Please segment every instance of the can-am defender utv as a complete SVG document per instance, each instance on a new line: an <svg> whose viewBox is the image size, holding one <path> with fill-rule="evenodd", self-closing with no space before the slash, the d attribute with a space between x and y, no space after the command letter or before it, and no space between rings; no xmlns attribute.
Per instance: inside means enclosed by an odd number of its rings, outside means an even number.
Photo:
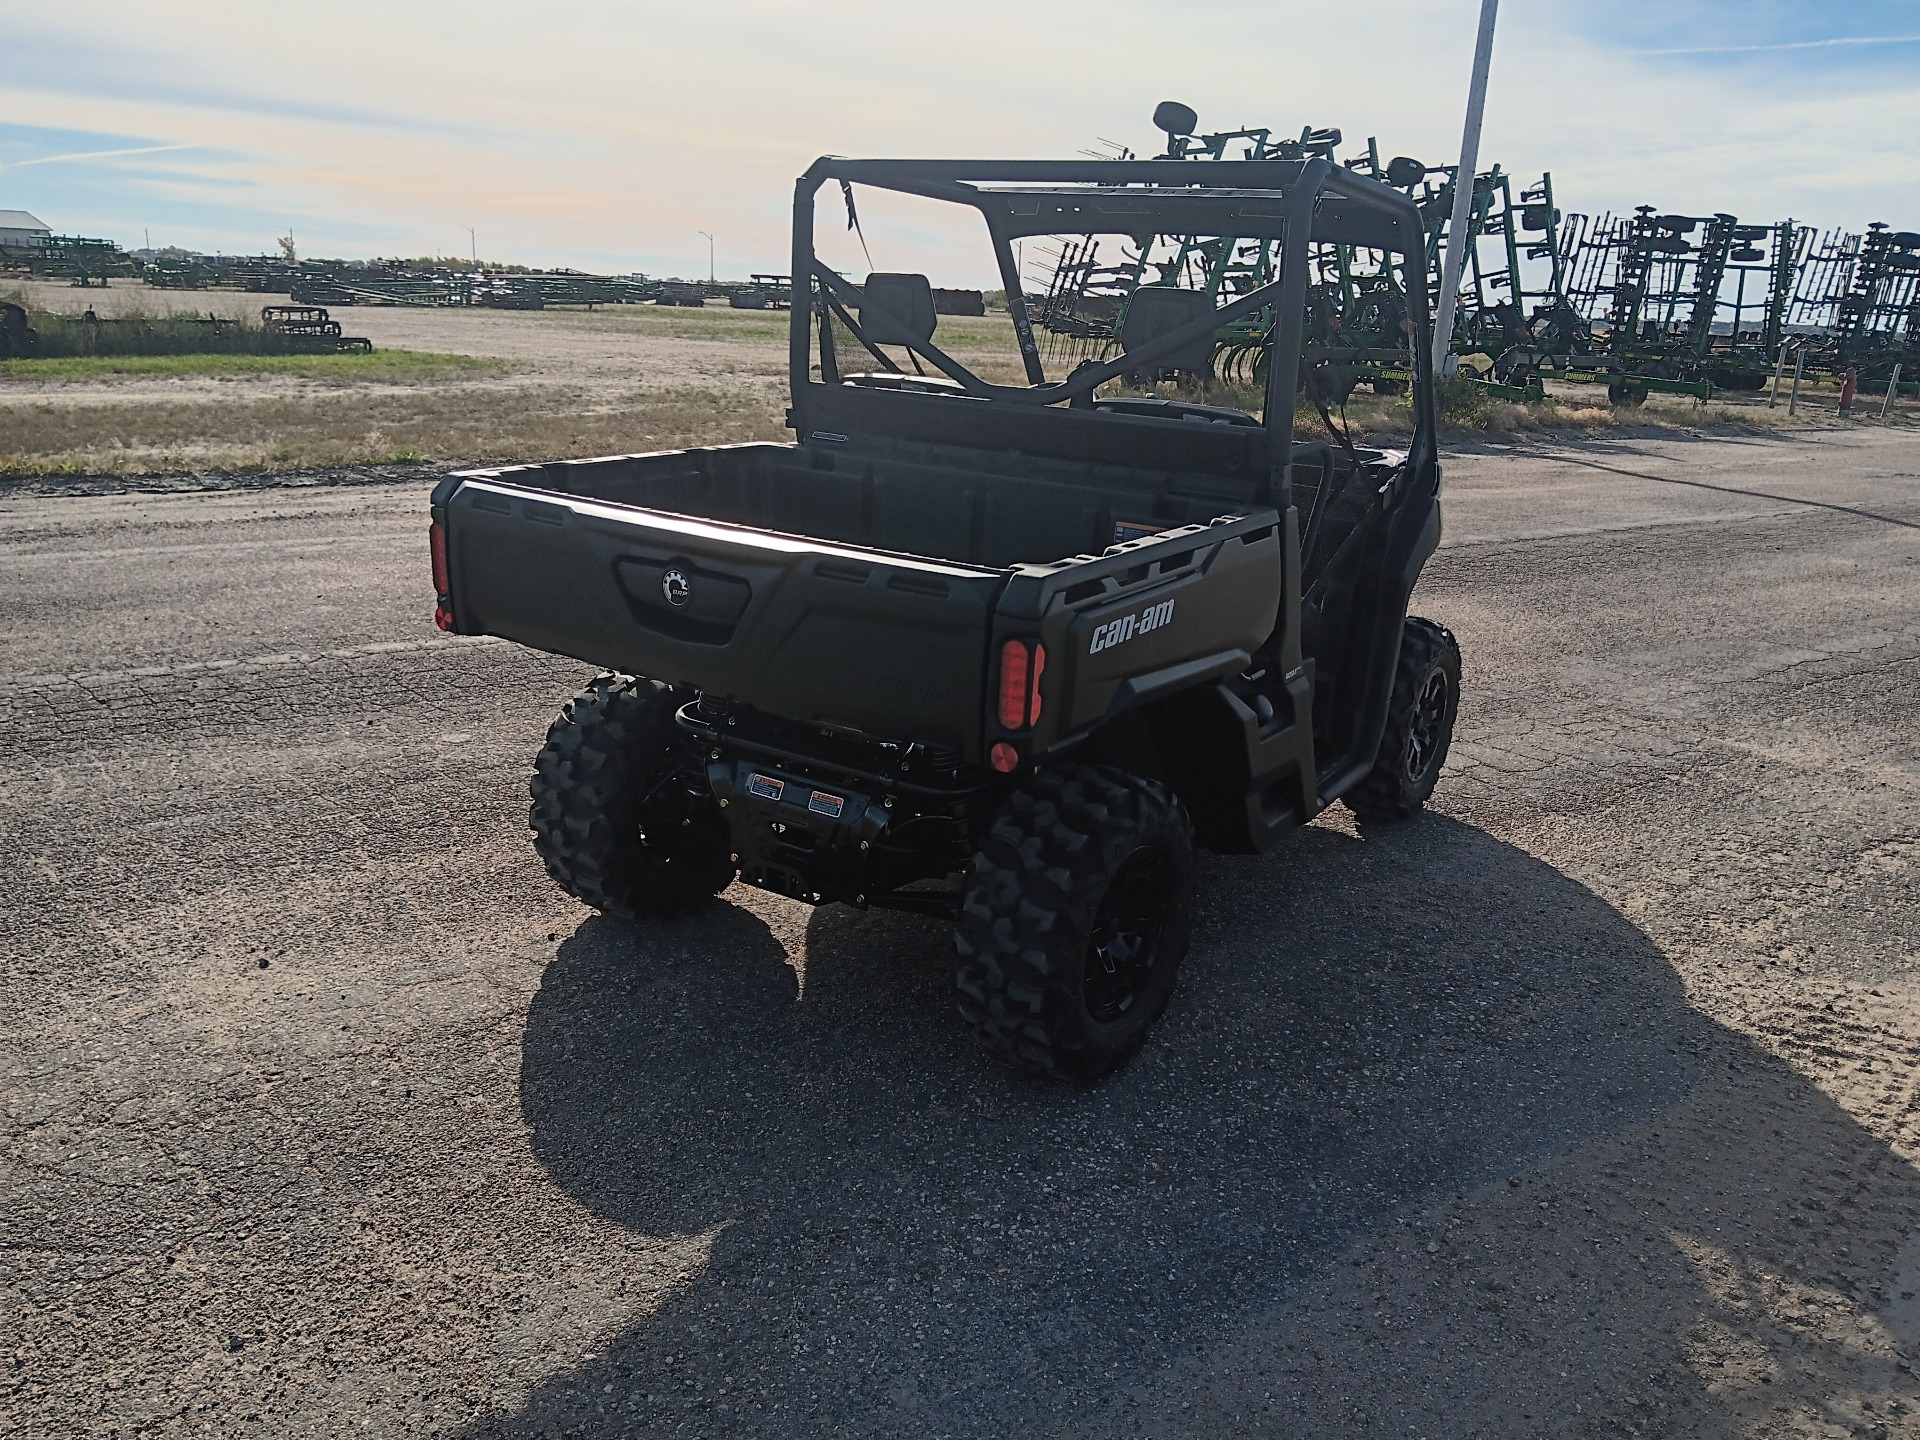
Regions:
<svg viewBox="0 0 1920 1440"><path fill-rule="evenodd" d="M1166 1005L1192 929L1195 848L1258 852L1338 798L1367 820L1411 814L1432 791L1455 721L1460 656L1447 630L1406 614L1410 591L1441 533L1421 220L1405 195L1325 161L822 161L797 182L792 262L790 444L756 443L452 473L431 497L438 623L455 633L497 635L607 669L555 721L532 778L534 844L556 882L588 904L620 917L668 917L740 880L802 901L902 908L954 918L959 1011L990 1045L1048 1076L1090 1079L1125 1060ZM942 201L984 221L1011 311L1013 344L991 381L934 341L940 324L925 274L875 273L857 286L816 256L814 198L830 182L877 212ZM1050 378L1022 293L1017 247L1039 235L1114 246L1147 268L1113 341ZM1302 330L1336 268L1360 257L1405 284L1406 348L1352 355ZM1233 323L1265 325L1264 413L1137 392L1141 379L1204 369L1217 332ZM1411 376L1412 436L1406 452L1358 447L1327 412L1344 365L1386 360ZM977 352L993 321L963 321L954 348ZM960 875L959 893L922 883Z"/></svg>

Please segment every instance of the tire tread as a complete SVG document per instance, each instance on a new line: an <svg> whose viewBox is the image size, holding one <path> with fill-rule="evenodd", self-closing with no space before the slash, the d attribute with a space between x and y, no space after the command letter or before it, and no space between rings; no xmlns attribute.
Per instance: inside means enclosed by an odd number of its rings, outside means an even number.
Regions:
<svg viewBox="0 0 1920 1440"><path fill-rule="evenodd" d="M642 856L634 810L638 783L658 770L658 759L674 740L672 691L656 682L612 674L598 676L564 708L550 728L531 777L529 822L536 850L551 878L563 889L593 908L620 918L662 918L683 913L726 886L734 873L729 861L670 876L648 865Z"/></svg>
<svg viewBox="0 0 1920 1440"><path fill-rule="evenodd" d="M1422 808L1433 786L1417 792L1408 782L1400 759L1407 745L1419 688L1436 663L1449 664L1457 707L1461 656L1455 636L1443 626L1418 616L1406 617L1386 725L1373 767L1358 785L1341 797L1343 804L1364 821L1406 819ZM1450 716L1434 769L1436 777L1450 747L1452 724Z"/></svg>
<svg viewBox="0 0 1920 1440"><path fill-rule="evenodd" d="M1184 952L1190 918L1192 830L1182 807L1164 785L1116 770L1077 764L1044 769L1006 801L970 866L955 934L957 1003L961 1015L985 1043L1028 1070L1060 1080L1090 1080L1114 1068L1135 1050L1171 995L1171 978L1149 997L1149 1006L1117 1046L1092 1031L1080 998L1078 970L1093 918L1114 869L1143 837L1158 837L1184 857L1179 917L1168 928L1162 959L1171 973Z"/></svg>

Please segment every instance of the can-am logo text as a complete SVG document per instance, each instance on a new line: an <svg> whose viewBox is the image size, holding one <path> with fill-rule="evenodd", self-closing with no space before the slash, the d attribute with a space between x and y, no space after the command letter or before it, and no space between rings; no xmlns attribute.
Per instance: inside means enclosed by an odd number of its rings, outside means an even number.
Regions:
<svg viewBox="0 0 1920 1440"><path fill-rule="evenodd" d="M1088 654L1095 654L1158 628L1169 622L1174 611L1175 601L1168 599L1139 612L1122 617L1095 627L1092 633Z"/></svg>

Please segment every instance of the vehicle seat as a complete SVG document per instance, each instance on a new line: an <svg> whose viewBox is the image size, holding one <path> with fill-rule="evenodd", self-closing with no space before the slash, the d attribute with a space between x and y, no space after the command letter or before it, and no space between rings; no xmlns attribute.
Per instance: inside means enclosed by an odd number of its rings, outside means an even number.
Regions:
<svg viewBox="0 0 1920 1440"><path fill-rule="evenodd" d="M1211 296L1203 292L1150 285L1137 290L1129 300L1119 336L1123 353L1131 354L1154 341L1213 312L1216 307ZM1207 331L1175 352L1160 356L1150 367L1156 375L1174 371L1202 374L1210 372L1215 335Z"/></svg>
<svg viewBox="0 0 1920 1440"><path fill-rule="evenodd" d="M895 390L914 393L964 396L968 393L960 384L942 375L910 375L893 372L865 372L842 376L842 384L861 388Z"/></svg>
<svg viewBox="0 0 1920 1440"><path fill-rule="evenodd" d="M1142 418L1163 419L1258 428L1261 423L1257 417L1246 411L1231 407L1134 396L1096 398L1091 405L1096 410Z"/></svg>
<svg viewBox="0 0 1920 1440"><path fill-rule="evenodd" d="M930 278L923 274L901 273L874 273L868 275L862 290L862 304L858 307L859 325L868 342L879 345L930 341L938 324Z"/></svg>

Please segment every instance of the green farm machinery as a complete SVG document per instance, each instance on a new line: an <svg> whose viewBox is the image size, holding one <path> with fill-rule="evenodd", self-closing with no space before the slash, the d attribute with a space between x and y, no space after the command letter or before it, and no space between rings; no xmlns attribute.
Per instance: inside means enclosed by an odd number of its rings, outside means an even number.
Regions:
<svg viewBox="0 0 1920 1440"><path fill-rule="evenodd" d="M1861 380L1876 385L1891 383L1897 371L1920 379L1920 233L1893 230L1883 223L1874 223L1861 238L1847 288L1835 296L1830 365L1836 371L1855 370Z"/></svg>
<svg viewBox="0 0 1920 1440"><path fill-rule="evenodd" d="M1783 337L1797 267L1810 233L1788 221L1770 225L1742 225L1735 216L1665 214L1645 205L1628 217L1569 215L1560 231L1558 256L1567 321L1502 354L1500 370L1606 386L1613 404L1639 404L1654 391L1708 399L1715 389L1760 389Z"/></svg>
<svg viewBox="0 0 1920 1440"><path fill-rule="evenodd" d="M1163 292L1192 296L1188 308L1225 303L1270 283L1277 272L1279 241L1227 237L1139 235L1109 252L1098 239L1070 240L1045 255L1045 288L1030 302L1049 362L1067 367L1122 349L1137 306L1168 313L1177 303ZM1498 353L1526 334L1537 313L1565 322L1550 175L1522 189L1497 168L1476 178L1472 238L1454 349ZM1308 296L1308 373L1325 403L1338 406L1362 383L1383 394L1399 393L1407 381L1407 259L1351 242L1316 244ZM1294 134L1255 127L1199 134L1192 109L1168 101L1155 112L1155 122L1167 134L1166 159L1334 159L1343 135L1338 129L1306 127ZM1382 161L1376 140L1368 139L1364 152L1345 161L1346 167L1406 193L1422 212L1427 234L1424 278L1430 292L1438 284L1455 181L1453 167L1431 168L1408 156ZM1271 314L1262 310L1221 328L1211 348L1136 379L1189 375L1253 386L1261 381ZM1531 286L1525 261L1547 260L1545 285ZM1526 399L1540 392L1524 382L1497 392Z"/></svg>
<svg viewBox="0 0 1920 1440"><path fill-rule="evenodd" d="M369 353L374 349L369 338L344 335L340 323L332 319L323 306L297 305L266 305L260 312L263 327L282 335L302 349L318 353Z"/></svg>
<svg viewBox="0 0 1920 1440"><path fill-rule="evenodd" d="M53 236L33 254L29 269L37 277L66 279L73 286L86 288L105 287L110 279L131 276L135 269L132 259L109 240L74 236Z"/></svg>
<svg viewBox="0 0 1920 1440"><path fill-rule="evenodd" d="M1816 232L1791 220L1751 224L1723 211L1697 216L1643 206L1628 215L1561 213L1550 172L1528 182L1495 166L1475 176L1451 348L1463 372L1505 399L1541 398L1548 380L1604 387L1614 404L1637 405L1653 392L1709 399L1715 391L1763 389L1789 347L1804 349L1803 363L1881 383L1897 365L1909 377L1920 371L1920 234L1875 225L1862 234ZM1121 240L1070 239L1039 257L1038 292L1028 296L1045 362L1062 370L1124 350L1130 319L1143 303L1162 321L1181 307L1223 303L1268 283L1276 269L1277 241L1143 234ZM1308 298L1308 374L1327 404L1341 404L1358 384L1391 394L1405 382L1406 260L1345 243L1316 246ZM1155 112L1168 160L1335 158L1342 132L1313 126L1289 133L1259 126L1201 134L1192 108L1168 101ZM1372 138L1344 166L1408 194L1422 214L1427 236L1425 284L1437 291L1453 205L1456 169L1400 157L1385 161ZM1258 384L1270 314L1256 311L1219 330L1210 352L1193 351L1136 380L1179 378Z"/></svg>
<svg viewBox="0 0 1920 1440"><path fill-rule="evenodd" d="M1048 362L1064 367L1107 357L1126 343L1130 326L1159 324L1176 311L1211 309L1271 283L1278 271L1279 241L1248 237L1144 234L1124 238L1117 247L1097 236L1068 240L1042 258L1049 267L1043 290L1030 303ZM1397 318L1404 315L1404 285L1384 267L1360 263L1353 246L1316 246L1316 272L1309 289L1309 347L1323 352L1379 349L1364 342L1379 338L1391 347L1393 364L1405 363ZM1173 101L1157 108L1154 121L1166 134L1165 160L1268 160L1333 159L1342 132L1310 127L1284 135L1264 126L1200 134L1194 111ZM1136 380L1202 375L1249 385L1259 382L1270 315L1260 310L1224 326L1211 343L1174 357ZM1349 334L1345 322L1360 315L1383 335L1376 337L1364 326ZM1338 379L1340 401L1352 380ZM1322 355L1321 375L1333 363Z"/></svg>

